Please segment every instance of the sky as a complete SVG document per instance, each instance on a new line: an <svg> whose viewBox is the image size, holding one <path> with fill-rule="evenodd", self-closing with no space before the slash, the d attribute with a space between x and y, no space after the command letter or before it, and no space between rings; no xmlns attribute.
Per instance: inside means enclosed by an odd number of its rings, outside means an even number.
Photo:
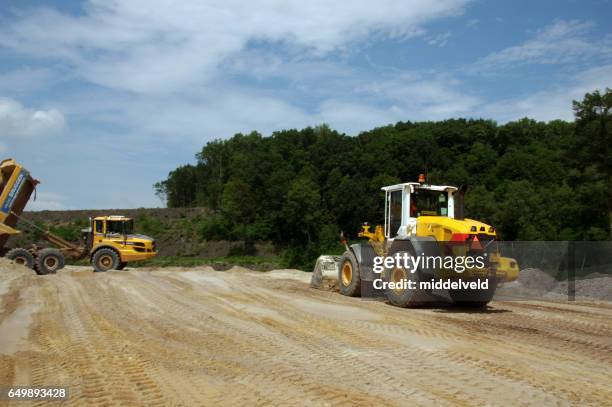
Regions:
<svg viewBox="0 0 612 407"><path fill-rule="evenodd" d="M573 118L571 102L598 88L612 87L612 2L604 0L436 0L324 0L255 0L248 2L233 0L92 0L82 1L0 0L0 157L18 159L41 183L28 210L163 207L152 186L177 166L195 162L195 154L209 141L256 130L267 136L277 130L326 124L349 135L399 121L442 120L452 118L486 118L502 123L526 117L544 121Z"/></svg>

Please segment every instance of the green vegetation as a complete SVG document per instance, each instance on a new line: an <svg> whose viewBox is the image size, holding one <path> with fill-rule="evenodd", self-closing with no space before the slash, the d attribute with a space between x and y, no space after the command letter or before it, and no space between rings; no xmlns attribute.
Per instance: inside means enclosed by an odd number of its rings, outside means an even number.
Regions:
<svg viewBox="0 0 612 407"><path fill-rule="evenodd" d="M153 266L164 267L191 267L209 265L215 268L228 268L234 265L240 266L256 270L269 270L281 267L282 261L277 257L245 256L233 256L209 258L178 256L167 256L165 257L156 257L147 261L130 263L130 267L149 267Z"/></svg>
<svg viewBox="0 0 612 407"><path fill-rule="evenodd" d="M166 199L168 207L186 207L205 206L215 212L212 216L195 227L201 239L243 240L247 246L258 240L271 240L281 249L287 265L309 268L320 253L338 250L338 234L341 229L354 237L361 222L383 223L383 197L380 186L417 179L418 174L427 171L430 183L466 186L466 214L496 226L504 240L604 240L610 238L610 226L612 171L612 125L610 118L612 91L606 88L605 93L595 92L586 95L583 101L574 103L576 119L573 123L558 120L546 123L525 119L501 125L489 120L450 120L439 122L401 122L362 133L355 137L340 134L327 126L275 132L268 138L254 131L248 135L238 134L229 139L210 142L196 155L198 164L179 167L170 173L167 179L155 185L156 192Z"/></svg>

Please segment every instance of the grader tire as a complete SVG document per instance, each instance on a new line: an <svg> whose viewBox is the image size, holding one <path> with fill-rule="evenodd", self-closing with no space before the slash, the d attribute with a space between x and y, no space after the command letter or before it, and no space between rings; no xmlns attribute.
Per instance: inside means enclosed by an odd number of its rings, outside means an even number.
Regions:
<svg viewBox="0 0 612 407"><path fill-rule="evenodd" d="M41 250L38 254L36 261L37 270L38 274L43 275L50 274L54 274L65 266L65 260L64 256L60 250L51 248L46 248Z"/></svg>
<svg viewBox="0 0 612 407"><path fill-rule="evenodd" d="M6 259L7 258L17 264L23 265L33 270L35 266L34 256L27 250L22 248L14 248L9 251L6 255Z"/></svg>
<svg viewBox="0 0 612 407"><path fill-rule="evenodd" d="M102 248L95 252L92 258L92 264L96 272L105 272L109 270L118 269L120 266L120 258L118 254L115 250L108 248Z"/></svg>
<svg viewBox="0 0 612 407"><path fill-rule="evenodd" d="M352 253L347 251L345 252L341 258L338 279L338 284L340 293L346 296L357 297L361 296L361 280L358 266L356 258Z"/></svg>

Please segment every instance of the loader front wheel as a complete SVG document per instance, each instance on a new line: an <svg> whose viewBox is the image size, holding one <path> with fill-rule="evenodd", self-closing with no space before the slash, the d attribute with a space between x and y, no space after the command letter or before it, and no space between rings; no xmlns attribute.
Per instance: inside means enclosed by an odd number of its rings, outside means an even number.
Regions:
<svg viewBox="0 0 612 407"><path fill-rule="evenodd" d="M22 248L14 248L9 251L6 255L6 259L7 258L17 264L23 265L29 268L34 269L35 263L33 255L27 250Z"/></svg>
<svg viewBox="0 0 612 407"><path fill-rule="evenodd" d="M389 268L384 271L383 279L387 284L385 289L385 293L388 300L392 305L400 307L417 307L425 305L432 300L425 291L419 288L422 273L420 269L412 270L397 265L397 267ZM404 252L400 252L401 257ZM408 255L412 255L410 252Z"/></svg>
<svg viewBox="0 0 612 407"><path fill-rule="evenodd" d="M453 304L459 307L472 308L485 308L489 302L493 299L498 282L498 280L494 278L488 278L488 289L484 290L468 289L449 290L449 295L453 302Z"/></svg>
<svg viewBox="0 0 612 407"><path fill-rule="evenodd" d="M92 258L92 264L96 272L105 272L109 270L118 269L120 266L120 259L118 254L115 250L108 248L102 248L95 252Z"/></svg>
<svg viewBox="0 0 612 407"><path fill-rule="evenodd" d="M340 293L346 296L358 297L361 293L361 280L356 258L351 252L345 252L341 258L338 278L338 282Z"/></svg>
<svg viewBox="0 0 612 407"><path fill-rule="evenodd" d="M65 266L65 260L64 256L60 250L51 248L41 249L38 255L36 260L37 270L38 274L44 275L49 274L54 274Z"/></svg>

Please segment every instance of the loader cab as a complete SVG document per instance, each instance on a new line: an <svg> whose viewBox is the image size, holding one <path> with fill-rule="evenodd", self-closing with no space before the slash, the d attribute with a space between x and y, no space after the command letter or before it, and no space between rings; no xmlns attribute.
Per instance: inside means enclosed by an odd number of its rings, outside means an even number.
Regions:
<svg viewBox="0 0 612 407"><path fill-rule="evenodd" d="M458 189L451 186L441 186L429 185L422 182L411 182L382 187L385 192L385 219L384 228L385 236L389 241L397 237L405 238L416 234L417 218L421 216L437 216L455 218L455 200L453 195Z"/></svg>

